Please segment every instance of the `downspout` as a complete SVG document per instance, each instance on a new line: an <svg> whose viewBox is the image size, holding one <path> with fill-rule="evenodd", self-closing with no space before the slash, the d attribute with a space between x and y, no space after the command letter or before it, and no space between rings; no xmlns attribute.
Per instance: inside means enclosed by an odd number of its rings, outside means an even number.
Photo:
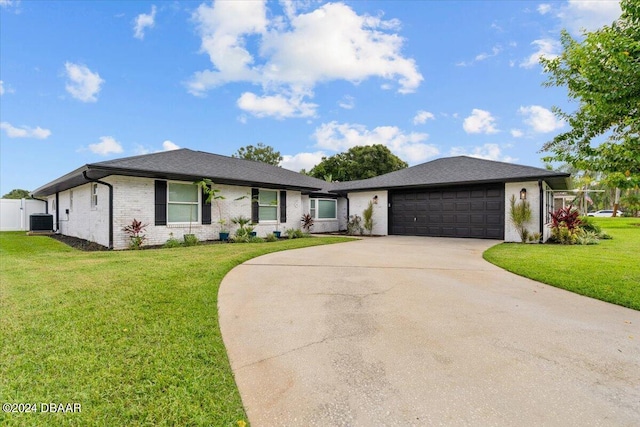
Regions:
<svg viewBox="0 0 640 427"><path fill-rule="evenodd" d="M539 228L540 238L539 243L544 243L544 208L546 203L544 195L543 184L541 179L538 180L539 190Z"/></svg>
<svg viewBox="0 0 640 427"><path fill-rule="evenodd" d="M57 233L58 233L60 228L59 225L59 192L56 192L55 196L56 208L55 212L56 228L54 231Z"/></svg>
<svg viewBox="0 0 640 427"><path fill-rule="evenodd" d="M107 186L109 189L109 244L108 249L111 250L113 249L113 186L106 182L95 179L89 178L86 171L83 171L83 177L88 181L93 182Z"/></svg>

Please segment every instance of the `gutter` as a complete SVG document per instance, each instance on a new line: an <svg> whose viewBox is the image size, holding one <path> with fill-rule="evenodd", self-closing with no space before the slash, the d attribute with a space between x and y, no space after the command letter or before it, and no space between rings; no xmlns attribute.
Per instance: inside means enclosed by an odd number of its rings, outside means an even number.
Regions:
<svg viewBox="0 0 640 427"><path fill-rule="evenodd" d="M55 215L55 219L56 229L54 230L57 234L58 233L60 229L59 222L59 192L56 192L55 197L55 201L56 203L55 208L56 206Z"/></svg>
<svg viewBox="0 0 640 427"><path fill-rule="evenodd" d="M86 170L82 172L84 178L88 181L93 182L107 186L109 189L109 242L108 249L111 250L113 249L113 205L113 186L109 183L88 177Z"/></svg>

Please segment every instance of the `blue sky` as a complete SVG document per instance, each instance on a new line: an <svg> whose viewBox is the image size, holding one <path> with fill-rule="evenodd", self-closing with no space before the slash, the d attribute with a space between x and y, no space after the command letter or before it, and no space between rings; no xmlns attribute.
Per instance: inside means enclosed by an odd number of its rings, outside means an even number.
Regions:
<svg viewBox="0 0 640 427"><path fill-rule="evenodd" d="M32 190L86 163L182 147L231 156L239 147L260 142L274 147L285 157L282 166L294 170L309 169L322 158L358 145L381 143L412 165L442 157L461 154L542 167L540 147L567 126L549 112L553 105L572 110L563 88L545 88L538 57L558 54L560 29L565 28L578 37L582 28L592 30L615 20L620 14L618 1L394 1L298 2L226 1L222 2L170 1L36 1L0 0L0 192L4 194L14 188Z"/></svg>

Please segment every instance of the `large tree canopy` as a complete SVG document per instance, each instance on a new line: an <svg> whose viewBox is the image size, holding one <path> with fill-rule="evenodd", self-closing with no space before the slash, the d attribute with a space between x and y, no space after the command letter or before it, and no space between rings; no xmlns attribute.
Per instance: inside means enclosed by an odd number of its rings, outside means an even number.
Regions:
<svg viewBox="0 0 640 427"><path fill-rule="evenodd" d="M568 114L555 106L554 110L557 116L565 120L570 126L570 130L559 135L544 145L543 150L553 154L547 159L570 163L579 169L623 173L628 175L640 174L640 3L636 0L621 0L622 15L616 22L590 33L585 33L583 41L576 41L566 31L562 32L561 40L564 52L555 59L542 59L542 65L549 78L545 86L567 86L569 98L578 102L577 111Z"/></svg>
<svg viewBox="0 0 640 427"><path fill-rule="evenodd" d="M27 190L21 189L13 189L8 193L1 197L7 199L15 199L30 198L29 193L31 193Z"/></svg>
<svg viewBox="0 0 640 427"><path fill-rule="evenodd" d="M273 147L264 145L263 143L259 143L255 146L253 145L249 145L239 148L236 153L232 154L233 157L262 162L276 166L278 166L283 159L279 152L274 149Z"/></svg>
<svg viewBox="0 0 640 427"><path fill-rule="evenodd" d="M396 156L385 146L380 144L369 146L358 146L350 148L347 152L340 153L330 157L323 157L321 162L309 171L309 175L321 179L336 181L350 181L369 178L402 169L408 167L407 163Z"/></svg>

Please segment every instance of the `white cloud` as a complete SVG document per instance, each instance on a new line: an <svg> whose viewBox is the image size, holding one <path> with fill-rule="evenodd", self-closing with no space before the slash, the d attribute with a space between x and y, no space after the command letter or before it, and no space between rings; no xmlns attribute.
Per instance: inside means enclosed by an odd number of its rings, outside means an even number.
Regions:
<svg viewBox="0 0 640 427"><path fill-rule="evenodd" d="M540 4L537 8L537 11L542 15L544 15L550 12L551 10L551 5L546 3L542 3L544 4Z"/></svg>
<svg viewBox="0 0 640 427"><path fill-rule="evenodd" d="M561 128L564 126L565 122L556 118L556 116L549 110L543 107L536 105L531 105L533 106L520 107L518 111L521 115L525 116L524 122L532 128L535 133L548 133Z"/></svg>
<svg viewBox="0 0 640 427"><path fill-rule="evenodd" d="M561 45L557 40L547 38L535 40L530 44L534 46L538 49L526 59L520 63L520 67L527 68L531 68L539 64L540 58L552 59L558 56L561 50Z"/></svg>
<svg viewBox="0 0 640 427"><path fill-rule="evenodd" d="M559 11L558 16L561 19L563 27L567 28L572 34L576 36L581 34L582 30L593 31L605 25L609 25L620 16L621 12L620 5L618 0L592 0L588 1L582 0L569 0L566 5Z"/></svg>
<svg viewBox="0 0 640 427"><path fill-rule="evenodd" d="M352 147L379 144L385 145L395 154L404 160L412 164L424 161L440 153L436 146L424 143L428 139L428 134L412 132L407 134L397 127L391 126L380 126L370 130L359 124L339 123L334 121L320 125L313 134L317 147L338 152L345 151Z"/></svg>
<svg viewBox="0 0 640 427"><path fill-rule="evenodd" d="M201 40L201 51L209 55L213 68L196 72L186 84L190 93L201 96L211 89L230 82L248 82L261 85L265 92L260 96L249 94L241 101L253 104L263 100L267 105L254 105L255 113L277 117L308 117L316 107L299 99L293 103L298 111L292 114L292 100L297 93L312 98L315 85L321 82L345 80L355 84L373 77L395 82L401 94L415 91L423 79L413 59L405 58L401 52L404 40L396 32L399 22L366 15L359 15L347 5L340 3L328 3L308 12L299 12L300 8L306 9L306 5L285 3L285 16L274 16L264 2L223 1L200 5L193 15ZM256 56L247 48L248 44L260 46ZM283 110L277 113L271 108L276 102ZM283 102L282 96L290 98L289 102Z"/></svg>
<svg viewBox="0 0 640 427"><path fill-rule="evenodd" d="M511 129L511 131L510 132L512 137L516 138L520 138L524 136L524 132L522 130L518 129Z"/></svg>
<svg viewBox="0 0 640 427"><path fill-rule="evenodd" d="M163 151L170 151L180 149L180 146L179 146L171 141L169 140L165 140L162 145L163 149Z"/></svg>
<svg viewBox="0 0 640 427"><path fill-rule="evenodd" d="M239 108L252 114L258 117L266 117L270 116L279 119L294 117L314 117L316 113L317 104L303 102L304 94L295 94L288 98L284 94L258 96L250 92L245 92L240 97L237 102Z"/></svg>
<svg viewBox="0 0 640 427"><path fill-rule="evenodd" d="M470 150L463 147L455 147L451 149L450 154L452 156L459 156L464 155L477 158L507 162L516 162L518 159L503 154L499 145L490 143L475 147Z"/></svg>
<svg viewBox="0 0 640 427"><path fill-rule="evenodd" d="M352 96L346 95L345 95L342 100L338 102L338 104L341 108L350 110L354 108L355 106L355 100Z"/></svg>
<svg viewBox="0 0 640 427"><path fill-rule="evenodd" d="M416 114L413 119L413 124L416 125L421 124L425 124L427 120L432 119L430 120L435 120L435 115L430 112L423 110L419 110Z"/></svg>
<svg viewBox="0 0 640 427"><path fill-rule="evenodd" d="M293 155L282 155L283 159L280 166L286 169L291 170L298 172L302 169L304 169L308 171L316 165L322 160L322 157L327 155L322 151L317 151L315 152L304 152Z"/></svg>
<svg viewBox="0 0 640 427"><path fill-rule="evenodd" d="M4 83L1 79L0 81L0 96L3 95L4 95L5 91L4 87Z"/></svg>
<svg viewBox="0 0 640 427"><path fill-rule="evenodd" d="M66 62L65 65L68 81L66 85L66 90L75 98L84 102L97 102L97 94L98 94L104 81L98 74L93 72L87 67L83 65Z"/></svg>
<svg viewBox="0 0 640 427"><path fill-rule="evenodd" d="M502 47L498 45L493 47L491 53L488 53L484 52L480 54L479 54L475 57L475 61L480 62L478 61L483 61L492 57L496 56L502 51Z"/></svg>
<svg viewBox="0 0 640 427"><path fill-rule="evenodd" d="M93 153L105 156L109 154L116 153L121 153L123 150L121 144L116 141L113 137L109 136L100 137L100 143L90 144L88 149Z"/></svg>
<svg viewBox="0 0 640 427"><path fill-rule="evenodd" d="M464 119L463 128L467 133L472 134L478 133L491 134L496 133L500 131L495 127L495 118L487 111L479 109L473 109L471 115Z"/></svg>
<svg viewBox="0 0 640 427"><path fill-rule="evenodd" d="M45 139L49 137L52 132L48 129L44 129L40 127L32 128L24 126L18 128L13 126L7 122L0 122L0 129L4 130L6 134L9 138L26 138Z"/></svg>
<svg viewBox="0 0 640 427"><path fill-rule="evenodd" d="M0 7L4 7L17 6L20 2L20 0L0 0Z"/></svg>
<svg viewBox="0 0 640 427"><path fill-rule="evenodd" d="M152 28L155 26L156 6L152 4L151 13L149 14L139 14L136 18L134 24L134 37L142 40L145 35L145 28Z"/></svg>
<svg viewBox="0 0 640 427"><path fill-rule="evenodd" d="M151 150L144 146L139 144L136 144L134 151L135 154L138 155L143 155L148 154L152 151Z"/></svg>
<svg viewBox="0 0 640 427"><path fill-rule="evenodd" d="M157 152L176 150L181 148L176 144L169 140L165 140L162 144L162 150L155 150L148 147L142 146L144 145L137 144L134 150L135 153L139 155L147 154L152 152L159 153Z"/></svg>

